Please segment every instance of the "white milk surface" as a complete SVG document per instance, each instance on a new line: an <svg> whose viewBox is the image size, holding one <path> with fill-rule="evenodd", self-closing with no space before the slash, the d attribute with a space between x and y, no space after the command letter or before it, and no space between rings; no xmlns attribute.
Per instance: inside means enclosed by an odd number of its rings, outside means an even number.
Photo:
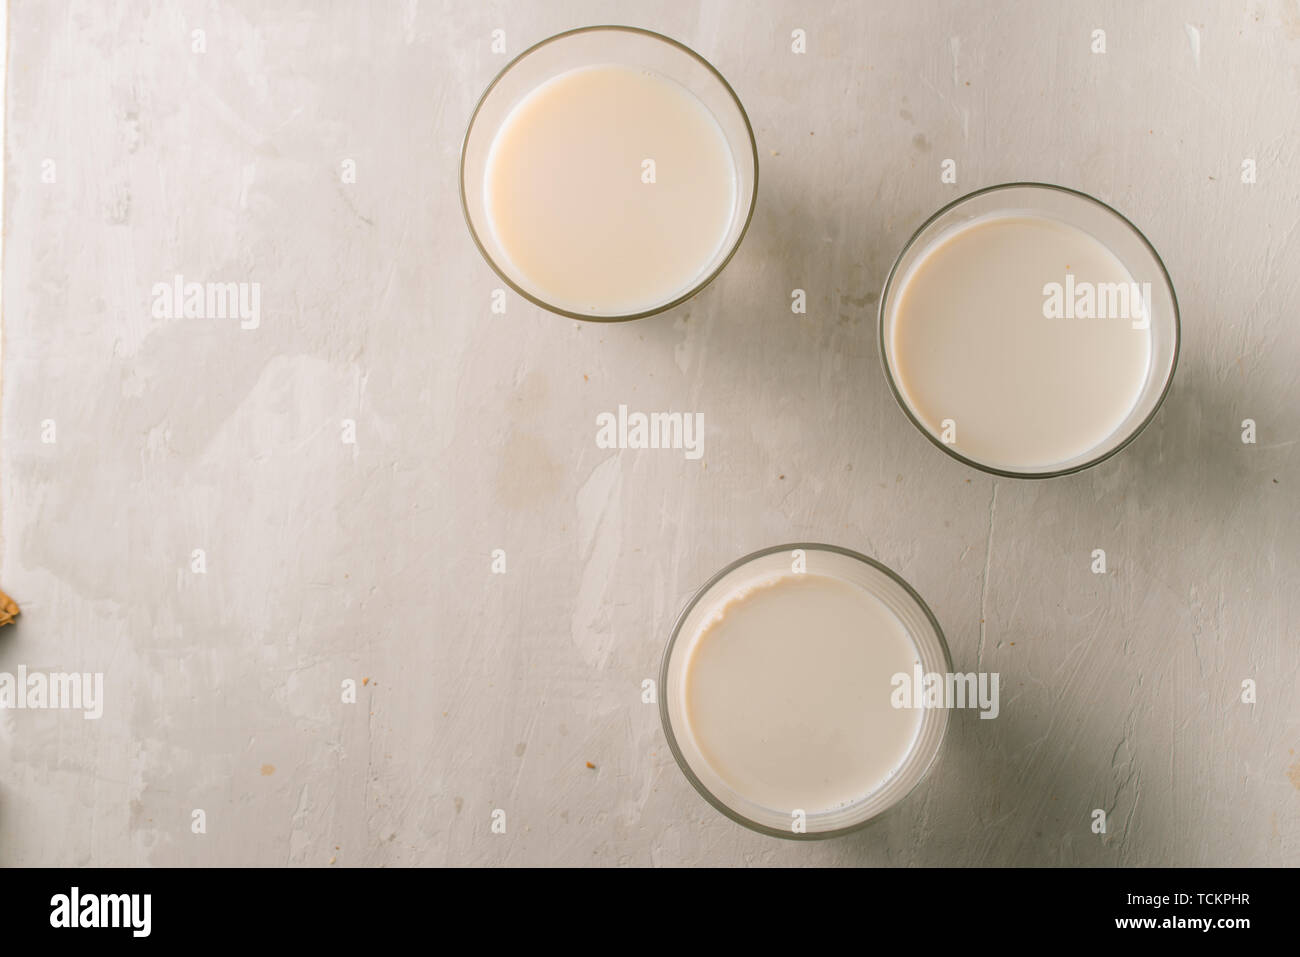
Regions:
<svg viewBox="0 0 1300 957"><path fill-rule="evenodd" d="M1077 227L1044 218L1008 215L977 221L942 238L904 278L892 334L893 363L899 388L918 419L935 435L942 437L944 419L956 425L952 448L981 463L1012 470L1048 467L1087 452L1108 438L1132 410L1146 380L1151 351L1150 330L1136 329L1128 317L1045 318L1045 284L1065 284L1070 274L1076 284L1133 283L1131 274L1105 245Z"/></svg>
<svg viewBox="0 0 1300 957"><path fill-rule="evenodd" d="M738 592L701 629L690 652L683 686L688 731L713 770L738 793L767 808L787 812L798 808L810 813L842 807L874 792L900 765L914 745L922 712L891 707L891 678L898 673L910 674L919 659L914 643L898 618L877 598L859 586L832 577L810 574L791 574Z"/></svg>
<svg viewBox="0 0 1300 957"><path fill-rule="evenodd" d="M548 303L574 312L609 315L639 312L669 302L701 280L726 238L736 200L736 164L724 135L712 113L686 87L658 74L614 64L577 69L549 80L528 94L508 115L490 150L485 179L485 204L493 232L530 293ZM653 182L648 182L647 160L653 161Z"/></svg>

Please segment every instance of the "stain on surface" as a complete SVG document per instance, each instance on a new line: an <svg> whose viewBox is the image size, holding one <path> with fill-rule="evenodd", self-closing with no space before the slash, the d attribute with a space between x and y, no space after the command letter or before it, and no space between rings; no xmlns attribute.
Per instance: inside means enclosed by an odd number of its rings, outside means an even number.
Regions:
<svg viewBox="0 0 1300 957"><path fill-rule="evenodd" d="M843 294L844 301L857 308L865 308L875 303L878 299L879 293L876 291L868 291L859 297L855 297L846 293Z"/></svg>
<svg viewBox="0 0 1300 957"><path fill-rule="evenodd" d="M529 509L547 502L561 485L564 469L551 458L548 447L537 434L516 429L512 429L503 449L496 480L497 497L501 504L512 509Z"/></svg>

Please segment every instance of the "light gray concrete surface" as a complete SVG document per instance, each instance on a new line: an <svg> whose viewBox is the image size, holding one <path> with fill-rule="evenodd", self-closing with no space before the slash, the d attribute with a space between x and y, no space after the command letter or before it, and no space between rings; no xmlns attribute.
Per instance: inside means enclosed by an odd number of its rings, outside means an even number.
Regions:
<svg viewBox="0 0 1300 957"><path fill-rule="evenodd" d="M0 863L13 865L1290 864L1300 863L1299 672L1300 484L1300 6L1293 0L1190 4L898 3L412 3L11 3L6 107L1 585L24 607L18 625L0 630L0 670L103 672L103 718L50 710L0 711ZM708 808L679 773L642 691L683 600L717 568L750 550L788 540L827 540L872 554L911 580L944 625L957 667L1002 673L1001 717L956 713L940 765L896 813L846 839L806 846L752 835ZM628 22L671 34L712 60L735 86L754 123L762 166L758 210L739 254L715 284L672 314L611 328L559 319L510 296L505 316L489 311L497 279L472 246L457 204L457 149L476 98L509 57L491 52L492 30L504 30L509 56L556 31L593 22ZM1091 192L1130 215L1164 256L1182 302L1183 356L1168 403L1135 445L1094 471L1047 482L996 481L946 458L910 427L881 379L874 306L891 259L924 216L964 191L1016 178L1056 182ZM705 456L597 448L595 416L619 406L705 413ZM261 323L153 317L150 290L180 273L188 280L261 283ZM808 316L790 314L793 288L808 290ZM1090 573L1094 548L1106 549L1108 574ZM957 185L939 182L943 159L956 160ZM1104 837L1089 828L1095 807L1110 815ZM806 30L808 53L790 52L792 30ZM1257 704L1240 702L1243 679L1257 682ZM1258 442L1242 444L1243 419L1257 422ZM506 834L491 833L492 810L506 811ZM491 573L492 550L505 550L506 574Z"/></svg>

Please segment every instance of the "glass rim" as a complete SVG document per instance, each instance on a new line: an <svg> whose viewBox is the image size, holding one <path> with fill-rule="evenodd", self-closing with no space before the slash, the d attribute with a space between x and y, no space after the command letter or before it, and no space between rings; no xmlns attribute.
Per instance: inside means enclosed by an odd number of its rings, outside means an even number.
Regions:
<svg viewBox="0 0 1300 957"><path fill-rule="evenodd" d="M732 821L764 835L796 841L817 841L842 836L862 829L879 821L899 806L926 780L938 761L949 725L947 709L942 709L943 723L932 754L910 787L886 808L857 822L826 831L797 833L764 825L736 811L711 792L696 775L683 755L672 728L668 707L668 672L670 660L685 621L695 607L716 584L732 572L753 561L771 554L798 549L830 552L858 561L879 571L901 587L909 598L916 603L933 629L948 673L953 671L951 654L940 624L924 600L901 575L882 563L854 550L824 543L804 542L770 546L752 552L731 562L712 576L691 595L677 618L662 655L658 677L660 720L667 742L676 763L691 785L710 805Z"/></svg>
<svg viewBox="0 0 1300 957"><path fill-rule="evenodd" d="M611 323L631 321L660 314L676 307L699 293L717 277L736 254L751 224L758 197L759 163L756 139L749 117L739 97L720 71L705 57L679 41L649 29L619 24L601 24L575 28L555 34L531 45L513 58L499 70L480 96L470 116L461 145L459 161L459 194L462 214L472 239L480 254L496 274L508 287L531 303L547 311L576 320ZM737 108L749 140L753 165L753 181L746 218L729 250L715 268L686 291L665 304L633 313L605 316L578 313L550 303L524 289L510 278L487 251L472 221L465 192L465 168L467 147L477 119L488 98L508 72L525 58L545 46L581 34L607 31L631 33L662 42L686 54L702 65L721 85Z"/></svg>
<svg viewBox="0 0 1300 957"><path fill-rule="evenodd" d="M1145 234L1129 219L1109 204L1086 192L1055 184L1031 181L1014 181L982 187L948 202L924 220L902 247L887 275L878 304L878 342L881 363L890 389L898 405L916 429L934 445L953 458L981 472L999 477L1022 479L1048 479L1077 473L1102 463L1130 445L1146 428L1163 406L1171 388L1181 349L1181 320L1176 291L1162 258ZM1048 471L1020 471L984 464L968 457L938 439L917 418L902 395L887 357L885 337L885 308L899 265L924 232L941 217L958 206L981 195L1015 188L1038 189L1063 193L1088 201L1104 209L1132 231L1152 256L1169 293L1173 309L1173 355L1159 395L1149 413L1124 439L1108 451L1070 467Z"/></svg>

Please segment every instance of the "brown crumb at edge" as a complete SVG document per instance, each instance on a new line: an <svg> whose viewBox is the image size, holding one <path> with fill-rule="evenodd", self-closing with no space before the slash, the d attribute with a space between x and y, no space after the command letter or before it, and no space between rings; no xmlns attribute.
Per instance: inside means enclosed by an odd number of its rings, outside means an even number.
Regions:
<svg viewBox="0 0 1300 957"><path fill-rule="evenodd" d="M0 591L0 626L11 624L20 613L20 609L16 602L5 592Z"/></svg>

